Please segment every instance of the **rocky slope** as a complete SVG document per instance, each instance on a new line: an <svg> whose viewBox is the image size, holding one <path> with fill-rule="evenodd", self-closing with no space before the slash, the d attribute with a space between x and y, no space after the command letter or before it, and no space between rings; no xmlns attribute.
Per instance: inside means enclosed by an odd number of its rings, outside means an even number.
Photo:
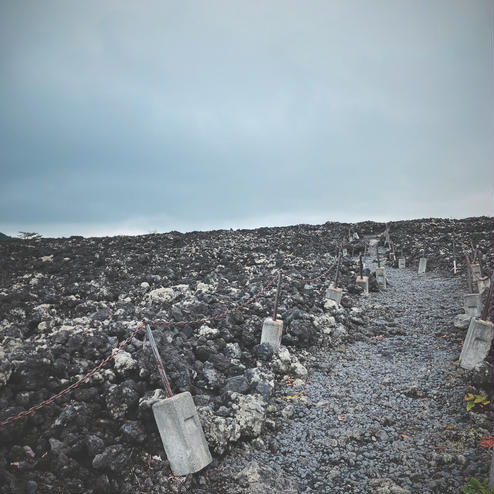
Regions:
<svg viewBox="0 0 494 494"><path fill-rule="evenodd" d="M363 235L374 236L384 232L384 224L368 222L352 225L335 223L249 230L157 234L134 237L48 239L2 242L0 246L0 421L49 398L90 371L126 339L142 320L190 321L214 316L247 301L281 270L302 278L313 278L333 264L339 245L350 253L343 261L340 281L345 290L341 308L325 299L325 291L335 272L312 283L283 279L279 313L284 321L283 350L274 356L266 345L259 345L262 322L273 310L274 285L242 310L211 322L154 328L155 337L174 391L191 391L198 409L215 462L201 473L183 480L172 478L150 408L160 395L161 382L148 345L141 333L118 356L77 389L27 417L0 428L0 492L69 492L73 493L126 492L229 492L230 486L214 484L229 461L231 448L238 444L263 445L265 434L275 434L281 421L277 397L282 386L302 386L318 349L336 353L340 347L375 336L354 277L359 267L355 255L364 250ZM448 238L428 220L427 229L419 228L420 221L391 226L394 243L413 241L411 252L435 245L428 255L441 267ZM467 233L471 223L480 243L488 240L493 219L476 218L459 222ZM280 466L271 465L266 477L283 489L300 489ZM492 244L481 243L481 256L490 270Z"/></svg>

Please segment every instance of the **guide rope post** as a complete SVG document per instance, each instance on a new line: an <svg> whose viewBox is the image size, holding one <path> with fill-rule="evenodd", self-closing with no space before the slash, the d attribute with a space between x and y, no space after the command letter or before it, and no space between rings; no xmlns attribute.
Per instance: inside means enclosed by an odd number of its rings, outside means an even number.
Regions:
<svg viewBox="0 0 494 494"><path fill-rule="evenodd" d="M389 223L386 223L385 226L385 238L388 245L389 248L390 246L390 242L389 227Z"/></svg>
<svg viewBox="0 0 494 494"><path fill-rule="evenodd" d="M159 372L167 397L167 398L171 398L173 395L168 378L165 371L158 349L153 336L151 328L148 323L146 326L146 334L152 350Z"/></svg>
<svg viewBox="0 0 494 494"><path fill-rule="evenodd" d="M277 315L279 300L281 288L281 283L283 272L281 269L279 272L278 278L277 287L274 304L273 315L273 321L277 321Z"/></svg>
<svg viewBox="0 0 494 494"><path fill-rule="evenodd" d="M489 290L483 307L482 313L480 318L484 321L488 320L489 309L491 306L493 299L494 292L493 288L494 282L494 272L491 277Z"/></svg>
<svg viewBox="0 0 494 494"><path fill-rule="evenodd" d="M472 271L470 260L468 255L466 254L465 256L467 269L466 270L466 275L468 288L470 293L473 293Z"/></svg>
<svg viewBox="0 0 494 494"><path fill-rule="evenodd" d="M457 272L457 268L456 251L456 244L454 236L453 239L453 271L455 275Z"/></svg>
<svg viewBox="0 0 494 494"><path fill-rule="evenodd" d="M378 266L380 269L381 265L380 260L379 249L379 245L377 245L376 248L377 258Z"/></svg>
<svg viewBox="0 0 494 494"><path fill-rule="evenodd" d="M475 263L476 259L477 251L476 253L476 248L474 246L472 239L470 239L470 244L472 252L472 263Z"/></svg>
<svg viewBox="0 0 494 494"><path fill-rule="evenodd" d="M341 251L338 257L338 261L335 279L334 286L333 284L334 288L338 288L340 274L340 270L342 257L342 255Z"/></svg>
<svg viewBox="0 0 494 494"><path fill-rule="evenodd" d="M363 279L363 268L362 253L359 257L359 273L360 279Z"/></svg>

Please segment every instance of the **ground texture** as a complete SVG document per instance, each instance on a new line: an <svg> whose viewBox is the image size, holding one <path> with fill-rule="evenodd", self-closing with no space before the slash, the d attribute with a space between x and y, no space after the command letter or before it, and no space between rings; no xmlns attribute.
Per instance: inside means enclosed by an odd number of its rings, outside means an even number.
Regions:
<svg viewBox="0 0 494 494"><path fill-rule="evenodd" d="M167 493L362 492L374 494L455 493L472 477L485 478L492 450L487 448L493 428L493 405L466 410L465 393L492 395L492 353L479 371L465 372L456 365L467 328L452 321L462 310L465 281L463 256L474 246L485 274L492 274L492 218L473 218L457 222L430 219L395 223L390 230L397 255L403 250L409 267L399 271L385 242L384 225L370 222L353 225L332 223L252 230L181 233L132 237L18 240L0 242L0 422L53 396L84 376L121 345L143 320L171 322L153 325L154 335L174 392L188 391L193 395L214 461L198 474L176 479L171 473L151 411L151 404L163 394L160 378L148 344L142 333L79 387L36 412L0 428L0 493ZM338 278L345 292L340 307L326 299L327 284L335 279L335 268L314 281L298 281L284 276L278 313L284 322L283 348L275 354L259 340L264 317L271 315L276 282L258 294L280 272L310 280L334 265L339 247L347 249ZM364 261L372 292L365 298L354 282L359 270L357 254L366 250L364 238L378 241L390 286L379 292L374 275L377 254L374 246ZM426 254L430 271L418 276L417 259ZM175 324L217 315L218 319L197 324ZM223 318L220 313L247 302L248 306ZM450 272L454 253L461 271L456 277ZM456 240L456 252L452 252L452 234Z"/></svg>

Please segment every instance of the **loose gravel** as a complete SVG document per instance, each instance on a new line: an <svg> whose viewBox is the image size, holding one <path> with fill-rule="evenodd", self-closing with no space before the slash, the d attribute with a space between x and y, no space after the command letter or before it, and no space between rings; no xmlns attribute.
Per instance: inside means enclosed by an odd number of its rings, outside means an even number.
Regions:
<svg viewBox="0 0 494 494"><path fill-rule="evenodd" d="M216 483L217 492L262 492L264 478L277 477L284 485L272 486L271 492L404 494L409 493L458 493L471 477L486 478L491 452L479 445L482 436L489 436L492 429L492 413L466 412L464 394L471 391L467 373L458 367L457 363L465 331L456 334L451 321L462 309L463 282L458 278L431 273L420 275L410 269L386 269L391 287L362 300L362 308L367 316L364 340L328 351L323 349L313 356L309 368L309 379L303 388L295 389L285 386L278 392L279 429L266 435L262 441L236 448L224 462Z"/></svg>

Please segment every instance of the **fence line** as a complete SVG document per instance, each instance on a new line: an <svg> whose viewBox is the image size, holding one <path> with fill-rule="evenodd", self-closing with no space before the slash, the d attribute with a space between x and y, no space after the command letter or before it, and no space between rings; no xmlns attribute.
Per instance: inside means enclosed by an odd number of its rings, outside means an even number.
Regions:
<svg viewBox="0 0 494 494"><path fill-rule="evenodd" d="M249 305L258 298L279 279L282 273L295 281L303 281L308 282L318 280L327 274L334 268L336 261L334 261L330 267L321 274L314 278L305 280L304 279L286 275L282 270L278 270L275 276L259 291L245 302L215 316L193 320L175 322L159 320L155 321L144 320L117 348L93 369L77 381L63 390L40 403L15 415L0 421L0 428L34 413L40 409L50 404L69 393L87 381L95 374L101 370L107 363L114 359L116 355L127 347L131 342L147 325L158 326L183 326L191 324L198 324L218 320L242 309Z"/></svg>

